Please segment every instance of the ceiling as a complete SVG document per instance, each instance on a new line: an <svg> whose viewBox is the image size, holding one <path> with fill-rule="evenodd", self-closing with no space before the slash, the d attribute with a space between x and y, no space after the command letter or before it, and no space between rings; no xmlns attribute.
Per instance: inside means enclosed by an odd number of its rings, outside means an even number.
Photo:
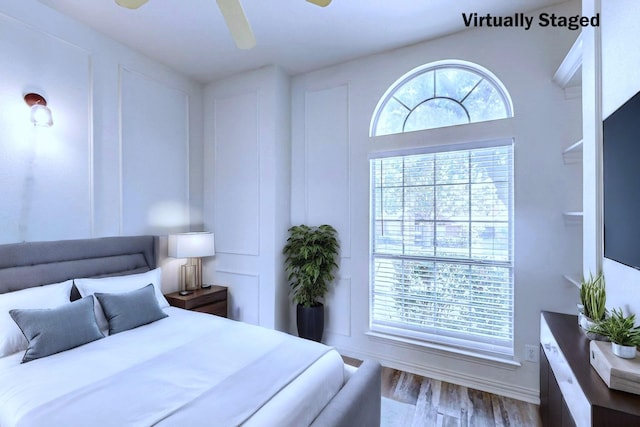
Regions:
<svg viewBox="0 0 640 427"><path fill-rule="evenodd" d="M360 57L434 38L465 29L461 12L501 15L532 11L565 0L335 0L325 9L302 0L241 0L258 44L251 50L237 50L214 0L151 0L136 11L118 7L114 0L39 0L43 3L94 28L100 32L200 82L208 82L240 72L275 63L293 75Z"/></svg>

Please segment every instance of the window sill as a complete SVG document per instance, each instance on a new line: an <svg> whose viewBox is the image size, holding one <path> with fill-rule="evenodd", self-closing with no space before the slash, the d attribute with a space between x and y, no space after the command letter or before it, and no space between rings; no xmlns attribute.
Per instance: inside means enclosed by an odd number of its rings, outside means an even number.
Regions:
<svg viewBox="0 0 640 427"><path fill-rule="evenodd" d="M369 331L364 334L374 340L381 341L387 344L391 344L408 348L414 350L418 347L434 354L440 355L447 354L448 356L476 363L480 362L491 366L513 370L523 365L521 363L509 357L496 354L489 354L476 351L463 349L451 346L429 342L377 332Z"/></svg>

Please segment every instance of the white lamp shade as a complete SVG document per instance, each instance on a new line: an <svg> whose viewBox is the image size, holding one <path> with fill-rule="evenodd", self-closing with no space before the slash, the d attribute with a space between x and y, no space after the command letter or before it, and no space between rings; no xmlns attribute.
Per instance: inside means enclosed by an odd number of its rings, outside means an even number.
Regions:
<svg viewBox="0 0 640 427"><path fill-rule="evenodd" d="M210 232L191 232L172 235L169 235L168 242L168 256L176 258L191 258L211 256L215 255L214 234Z"/></svg>

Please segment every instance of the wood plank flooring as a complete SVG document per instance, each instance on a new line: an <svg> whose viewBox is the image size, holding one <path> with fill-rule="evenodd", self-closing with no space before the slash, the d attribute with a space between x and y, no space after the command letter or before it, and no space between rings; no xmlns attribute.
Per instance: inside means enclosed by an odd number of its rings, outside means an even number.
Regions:
<svg viewBox="0 0 640 427"><path fill-rule="evenodd" d="M383 367L382 372L382 397L404 403L402 420L383 420L381 427L385 427L405 425L411 427L541 427L537 405L424 377L401 371ZM358 367L359 361L344 357L346 362Z"/></svg>
<svg viewBox="0 0 640 427"><path fill-rule="evenodd" d="M382 368L382 396L397 401L416 406L410 426L477 427L541 427L537 405L532 404L428 378L388 368Z"/></svg>

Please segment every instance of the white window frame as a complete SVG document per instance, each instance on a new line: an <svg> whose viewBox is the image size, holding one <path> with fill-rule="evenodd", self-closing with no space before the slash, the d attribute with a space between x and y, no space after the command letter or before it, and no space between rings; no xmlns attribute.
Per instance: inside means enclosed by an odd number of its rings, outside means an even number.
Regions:
<svg viewBox="0 0 640 427"><path fill-rule="evenodd" d="M370 169L371 188L370 193L371 212L370 217L370 297L369 326L371 335L393 338L407 342L422 343L437 348L450 348L455 351L465 353L469 352L489 355L498 359L514 357L514 304L513 297L515 293L514 274L514 206L513 173L514 163L513 159L514 143L513 139L502 139L497 140L460 144L454 144L443 146L434 146L380 153L374 153L369 156L370 160L392 157L407 156L417 154L440 153L450 151L472 150L483 148L506 146L511 146L511 161L509 175L509 228L509 257L508 262L500 262L495 264L509 269L509 273L511 289L511 311L509 320L511 327L511 336L509 342L492 340L479 340L469 341L468 337L451 333L444 335L438 331L408 329L374 322L375 250L374 246L376 221L375 213L375 188L373 168ZM438 262L438 257L424 257L425 260ZM492 261L484 261L484 265L492 265ZM467 260L462 263L474 263ZM440 262L448 260L443 258Z"/></svg>
<svg viewBox="0 0 640 427"><path fill-rule="evenodd" d="M433 71L444 69L459 69L468 71L477 75L494 87L501 97L504 104L506 115L504 118L510 118L514 116L514 106L508 91L500 79L489 70L477 64L468 61L448 59L425 64L415 68L406 73L394 82L387 90L380 99L374 111L370 124L369 135L373 137L388 134L378 134L378 122L383 111L387 103L393 98L394 94L406 84L423 74ZM485 120L470 120L470 123L479 123Z"/></svg>

